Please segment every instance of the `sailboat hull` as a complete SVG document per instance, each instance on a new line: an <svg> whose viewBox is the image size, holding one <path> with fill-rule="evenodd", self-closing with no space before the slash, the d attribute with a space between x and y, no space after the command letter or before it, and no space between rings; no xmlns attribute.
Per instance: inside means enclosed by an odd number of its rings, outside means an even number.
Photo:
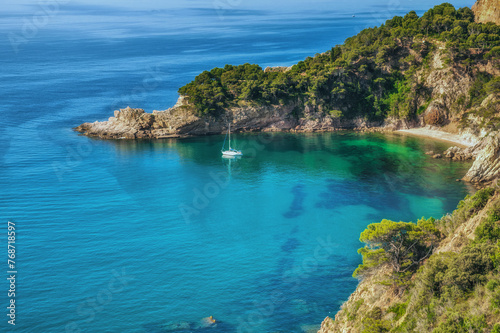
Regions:
<svg viewBox="0 0 500 333"><path fill-rule="evenodd" d="M241 151L233 150L229 151L222 151L222 154L225 156L241 156L243 155Z"/></svg>

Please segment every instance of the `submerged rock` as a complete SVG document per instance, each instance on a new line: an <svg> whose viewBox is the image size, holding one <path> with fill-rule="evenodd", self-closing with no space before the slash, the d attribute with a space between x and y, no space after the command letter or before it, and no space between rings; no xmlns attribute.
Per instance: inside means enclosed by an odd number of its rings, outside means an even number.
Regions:
<svg viewBox="0 0 500 333"><path fill-rule="evenodd" d="M157 333L198 333L208 332L229 331L233 330L233 327L225 323L217 321L212 317L214 316L210 316L201 319L201 320L196 322L178 321L171 321L164 323L152 323L145 326L146 332Z"/></svg>
<svg viewBox="0 0 500 333"><path fill-rule="evenodd" d="M214 316L210 316L202 319L200 324L199 327L200 328L206 328L213 327L217 326L216 320L212 317Z"/></svg>

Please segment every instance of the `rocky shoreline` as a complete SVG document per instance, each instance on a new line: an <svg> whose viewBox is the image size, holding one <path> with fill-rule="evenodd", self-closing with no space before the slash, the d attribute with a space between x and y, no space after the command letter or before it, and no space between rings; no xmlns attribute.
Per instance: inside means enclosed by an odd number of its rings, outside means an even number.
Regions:
<svg viewBox="0 0 500 333"><path fill-rule="evenodd" d="M449 158L453 160L464 160L475 159L474 164L462 180L479 185L488 185L500 177L500 136L497 132L480 135L465 133L461 135L448 133L436 128L426 126L421 122L407 122L390 118L383 122L369 122L362 118L348 119L338 118L311 110L307 108L301 118L294 116L295 105L261 107L250 106L231 108L227 113L231 119L231 127L236 132L328 132L342 130L352 130L374 132L393 132L428 137L433 139L449 141L458 144L444 152L436 152L432 157L439 158ZM134 109L129 107L114 112L114 116L103 122L85 123L73 129L89 137L98 137L104 139L149 139L178 138L225 133L229 117L195 116L185 98L181 96L175 106L165 111L154 111L148 114L142 109Z"/></svg>
<svg viewBox="0 0 500 333"><path fill-rule="evenodd" d="M229 121L234 132L269 132L278 131L301 132L325 132L345 129L366 130L393 130L412 127L416 125L397 120L382 122L369 122L362 118L344 119L306 109L302 117L295 116L297 105L249 106L239 107L228 110L225 116L218 117L208 116L196 116L182 95L175 106L164 111L154 111L148 114L142 109L126 108L115 111L113 116L106 121L82 124L74 129L84 135L106 139L149 139L176 138L225 133Z"/></svg>

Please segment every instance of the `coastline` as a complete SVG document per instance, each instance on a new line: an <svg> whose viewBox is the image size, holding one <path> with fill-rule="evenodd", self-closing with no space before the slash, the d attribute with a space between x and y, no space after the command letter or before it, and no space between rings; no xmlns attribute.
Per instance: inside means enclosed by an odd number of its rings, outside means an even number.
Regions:
<svg viewBox="0 0 500 333"><path fill-rule="evenodd" d="M420 137L423 137L445 142L452 143L456 145L461 148L466 148L474 146L478 142L472 142L463 138L459 135L447 132L433 128L429 126L424 127L415 128L407 129L400 129L393 132L403 135L408 135Z"/></svg>

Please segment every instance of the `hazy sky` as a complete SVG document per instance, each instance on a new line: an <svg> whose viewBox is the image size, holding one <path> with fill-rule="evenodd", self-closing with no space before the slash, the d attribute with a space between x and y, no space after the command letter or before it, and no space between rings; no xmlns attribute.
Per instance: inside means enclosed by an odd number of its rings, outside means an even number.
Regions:
<svg viewBox="0 0 500 333"><path fill-rule="evenodd" d="M4 13L9 11L24 12L28 12L35 7L40 7L43 3L50 4L59 3L60 7L67 6L97 6L105 8L117 7L125 9L140 10L163 10L171 8L186 8L193 7L235 9L246 9L273 10L280 9L288 11L295 9L316 9L358 11L362 11L366 7L376 6L382 9L422 7L429 7L445 2L450 2L456 7L470 6L476 1L472 0L450 0L446 1L426 0L270 0L177 0L175 1L147 0L138 1L134 0L42 0L30 1L2 0L2 10Z"/></svg>

